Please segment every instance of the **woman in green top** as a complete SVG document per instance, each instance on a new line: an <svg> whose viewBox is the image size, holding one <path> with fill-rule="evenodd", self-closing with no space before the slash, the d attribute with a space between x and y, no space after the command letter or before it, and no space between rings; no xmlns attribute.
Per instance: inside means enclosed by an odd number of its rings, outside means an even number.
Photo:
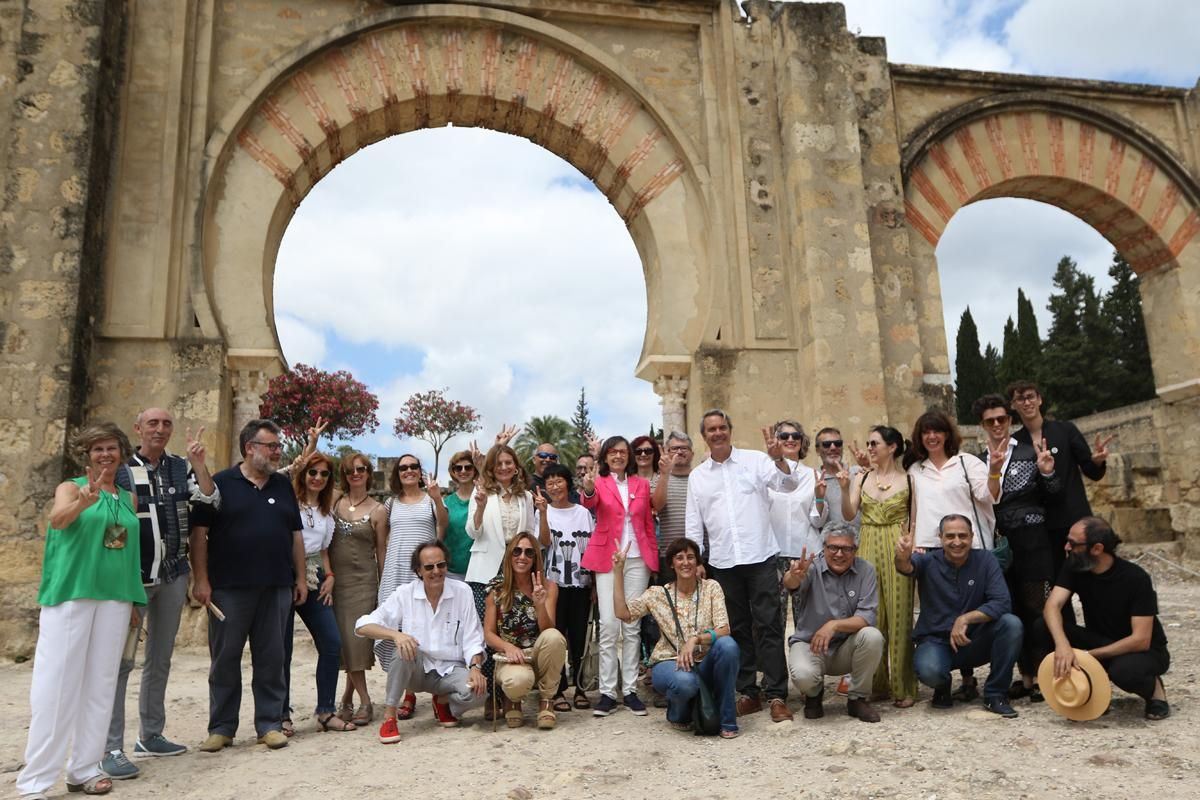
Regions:
<svg viewBox="0 0 1200 800"><path fill-rule="evenodd" d="M466 524L469 502L474 489L474 483L478 476L478 469L469 450L456 452L449 462L451 479L450 483L451 493L443 496L449 519L444 541L449 553L449 572L452 577L464 580L470 560L470 549L474 541L466 532Z"/></svg>
<svg viewBox="0 0 1200 800"><path fill-rule="evenodd" d="M133 496L115 485L115 474L133 453L126 435L113 423L95 423L80 430L73 443L86 468L86 475L60 484L56 490L47 532L38 602L42 606L30 695L32 711L24 768L17 779L17 788L23 799L44 799L66 761L67 791L101 795L111 790L113 782L99 772L122 651L133 621L133 604L146 605L146 595L141 581L139 524Z"/></svg>

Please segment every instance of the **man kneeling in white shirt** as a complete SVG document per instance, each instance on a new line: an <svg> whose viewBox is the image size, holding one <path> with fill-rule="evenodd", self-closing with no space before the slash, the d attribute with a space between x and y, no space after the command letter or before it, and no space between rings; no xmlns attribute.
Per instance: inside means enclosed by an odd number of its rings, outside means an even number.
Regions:
<svg viewBox="0 0 1200 800"><path fill-rule="evenodd" d="M419 579L397 588L377 609L357 619L355 631L358 636L374 639L391 639L396 644L396 656L388 669L389 696L399 696L404 690L432 693L435 716L443 727L456 726L463 711L483 703L487 683L481 671L484 657L484 640L472 593L465 583L447 579L448 554L442 543L434 541L418 546L412 556L412 566ZM381 724L379 739L385 744L397 742L401 739L394 713Z"/></svg>

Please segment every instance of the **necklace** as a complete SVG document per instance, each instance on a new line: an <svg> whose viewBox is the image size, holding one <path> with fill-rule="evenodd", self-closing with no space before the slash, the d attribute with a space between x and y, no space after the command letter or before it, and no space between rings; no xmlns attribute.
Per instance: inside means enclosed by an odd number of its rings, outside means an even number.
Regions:
<svg viewBox="0 0 1200 800"><path fill-rule="evenodd" d="M348 510L352 513L356 511L357 507L369 499L369 495L364 495L364 497L357 501L353 501L347 494L347 499L349 503Z"/></svg>
<svg viewBox="0 0 1200 800"><path fill-rule="evenodd" d="M882 492L888 492L892 487L892 482L884 484L880 479L879 472L873 473L877 488Z"/></svg>

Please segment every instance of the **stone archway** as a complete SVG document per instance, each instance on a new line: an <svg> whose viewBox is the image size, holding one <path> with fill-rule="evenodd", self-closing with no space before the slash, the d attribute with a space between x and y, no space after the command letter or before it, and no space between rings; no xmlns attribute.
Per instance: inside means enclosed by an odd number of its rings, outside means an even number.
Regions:
<svg viewBox="0 0 1200 800"><path fill-rule="evenodd" d="M523 136L565 159L594 181L625 221L644 264L648 298L648 323L636 375L652 381L664 402L664 417L683 426L689 366L702 334L697 312L707 308L711 280L706 229L705 172L678 128L664 112L655 108L613 61L568 32L506 12L474 7L439 6L403 9L334 30L286 55L246 93L209 140L201 252L193 276L195 306L227 345L233 380L234 432L251 413L266 378L284 365L274 326L271 291L275 257L285 226L302 198L330 169L361 148L393 134L442 125L477 126Z"/></svg>
<svg viewBox="0 0 1200 800"><path fill-rule="evenodd" d="M910 138L903 153L906 219L915 236L910 237L923 282L922 342L942 344L925 352L927 373L948 373L936 264L933 251L953 213L968 203L999 197L1017 197L1036 200L1060 207L1091 225L1121 253L1139 276L1158 395L1167 401L1200 394L1196 373L1200 295L1200 186L1164 145L1130 121L1077 100L1044 92L1024 92L986 97L949 110L928 123Z"/></svg>

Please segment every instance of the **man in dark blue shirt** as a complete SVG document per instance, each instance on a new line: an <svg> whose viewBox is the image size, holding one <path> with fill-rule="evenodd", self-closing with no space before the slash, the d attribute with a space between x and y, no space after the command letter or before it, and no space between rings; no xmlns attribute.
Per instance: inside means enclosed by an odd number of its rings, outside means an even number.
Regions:
<svg viewBox="0 0 1200 800"><path fill-rule="evenodd" d="M261 419L248 422L238 436L243 462L212 477L221 495L218 507L198 507L191 535L190 553L194 578L193 597L211 609L208 630L211 663L209 736L199 749L212 753L231 745L237 729L242 684L241 663L247 639L251 647L256 730L258 741L275 750L288 744L282 729L286 688L284 632L293 604L304 605L307 594L300 510L289 480L276 470L283 452L276 423Z"/></svg>
<svg viewBox="0 0 1200 800"><path fill-rule="evenodd" d="M920 602L920 615L912 633L915 645L914 667L920 682L934 689L933 707L947 708L953 705L951 694L951 671L990 663L991 670L984 691L984 708L1009 719L1018 715L1009 703L1008 692L1013 667L1023 640L1023 625L1011 612L1011 600L1000 565L989 551L971 549L973 533L970 520L961 514L949 514L939 521L939 537L942 549L914 555L911 532L897 540L895 566L899 573L916 578Z"/></svg>

